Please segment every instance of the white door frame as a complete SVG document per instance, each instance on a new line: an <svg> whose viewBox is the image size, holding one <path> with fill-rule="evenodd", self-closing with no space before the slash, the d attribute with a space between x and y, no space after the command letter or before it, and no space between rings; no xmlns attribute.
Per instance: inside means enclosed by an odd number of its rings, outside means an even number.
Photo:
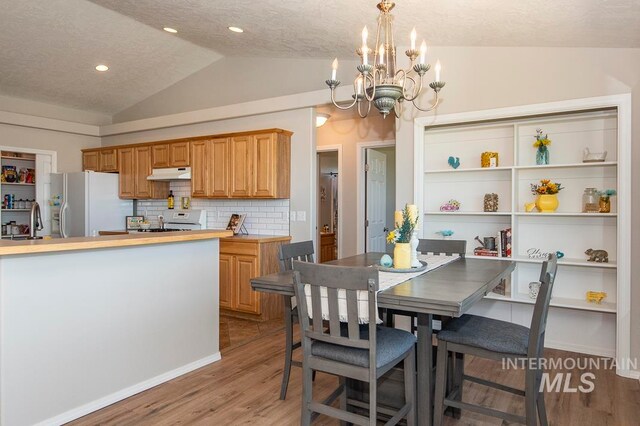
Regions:
<svg viewBox="0 0 640 426"><path fill-rule="evenodd" d="M365 150L371 148L376 148L395 147L396 145L395 141L390 141L376 141L360 142L356 144L356 167L357 203L357 209L356 213L357 219L357 225L356 235L357 241L356 248L358 254L363 253L365 244L364 245L365 234L364 230L365 206L365 157Z"/></svg>
<svg viewBox="0 0 640 426"><path fill-rule="evenodd" d="M632 180L631 167L632 120L631 108L631 93L528 105L434 116L419 117L414 120L414 201L419 206L423 206L423 149L425 141L425 126L460 123L493 119L501 119L540 114L546 114L613 107L618 109L618 211L619 219L618 224L617 247L618 264L617 273L617 307L616 318L617 322L616 357L618 362L616 373L625 377L640 378L640 371L630 369L631 349L631 187Z"/></svg>
<svg viewBox="0 0 640 426"><path fill-rule="evenodd" d="M325 145L316 147L316 162L319 160L317 154L324 152L337 152L338 156L338 174L337 178L338 182L338 225L337 230L338 234L337 243L337 256L339 260L342 256L343 250L343 242L344 236L343 227L344 223L343 208L343 199L344 195L343 188L343 181L344 177L343 172L343 166L342 145ZM317 219L320 203L316 202L316 245L317 261L319 262L321 240L319 237L320 230L319 223ZM319 180L316 186L316 200L319 200Z"/></svg>

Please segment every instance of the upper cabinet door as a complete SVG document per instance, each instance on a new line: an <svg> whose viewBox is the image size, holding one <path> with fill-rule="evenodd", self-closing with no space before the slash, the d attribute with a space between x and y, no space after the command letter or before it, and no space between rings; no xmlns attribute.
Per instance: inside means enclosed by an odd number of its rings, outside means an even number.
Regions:
<svg viewBox="0 0 640 426"><path fill-rule="evenodd" d="M170 167L186 167L190 165L190 142L177 142L169 144L170 153L169 157L170 159Z"/></svg>
<svg viewBox="0 0 640 426"><path fill-rule="evenodd" d="M229 147L230 143L229 138L221 138L219 139L213 139L210 143L208 159L208 196L218 198L229 198Z"/></svg>
<svg viewBox="0 0 640 426"><path fill-rule="evenodd" d="M170 167L169 144L161 144L157 145L151 145L152 168L166 168Z"/></svg>
<svg viewBox="0 0 640 426"><path fill-rule="evenodd" d="M113 148L114 149L102 149L98 152L99 154L99 172L118 172L117 149Z"/></svg>
<svg viewBox="0 0 640 426"><path fill-rule="evenodd" d="M99 160L98 151L92 151L88 152L83 152L83 171L99 171Z"/></svg>
<svg viewBox="0 0 640 426"><path fill-rule="evenodd" d="M275 198L277 195L275 178L277 170L276 146L277 140L277 134L260 134L254 136L254 148L255 168L253 184L253 190L252 195L258 197Z"/></svg>
<svg viewBox="0 0 640 426"><path fill-rule="evenodd" d="M145 146L143 147L136 147L134 150L134 155L136 190L136 198L153 198L152 186L152 182L146 179L152 173L151 152L151 146Z"/></svg>
<svg viewBox="0 0 640 426"><path fill-rule="evenodd" d="M191 157L190 161L192 173L191 184L191 193L193 197L207 197L207 191L208 174L207 165L207 161L210 141L199 140L201 141L198 141L191 142L190 153Z"/></svg>
<svg viewBox="0 0 640 426"><path fill-rule="evenodd" d="M135 182L134 159L134 148L123 148L118 150L119 187L119 194L120 198L131 199L135 198Z"/></svg>
<svg viewBox="0 0 640 426"><path fill-rule="evenodd" d="M255 151L253 146L254 140L254 136L238 136L230 138L230 193L231 197L248 198L252 196L253 168Z"/></svg>

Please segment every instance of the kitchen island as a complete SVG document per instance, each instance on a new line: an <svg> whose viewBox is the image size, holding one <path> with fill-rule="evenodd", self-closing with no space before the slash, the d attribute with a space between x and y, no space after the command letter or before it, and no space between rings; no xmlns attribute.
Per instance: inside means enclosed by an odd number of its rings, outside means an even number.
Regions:
<svg viewBox="0 0 640 426"><path fill-rule="evenodd" d="M219 239L231 235L230 231L212 230L27 241L0 241L0 425L61 424L220 359L219 346Z"/></svg>

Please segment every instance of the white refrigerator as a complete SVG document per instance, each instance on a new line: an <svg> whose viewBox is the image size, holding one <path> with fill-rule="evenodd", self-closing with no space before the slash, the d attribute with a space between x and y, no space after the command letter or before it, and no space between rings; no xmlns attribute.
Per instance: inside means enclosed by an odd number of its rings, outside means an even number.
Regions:
<svg viewBox="0 0 640 426"><path fill-rule="evenodd" d="M74 237L91 236L102 230L121 230L125 229L126 216L132 215L134 203L130 200L123 200L119 198L119 176L115 174L90 172L78 172L76 173L65 173L51 174L51 200L50 198L52 236L65 238Z"/></svg>

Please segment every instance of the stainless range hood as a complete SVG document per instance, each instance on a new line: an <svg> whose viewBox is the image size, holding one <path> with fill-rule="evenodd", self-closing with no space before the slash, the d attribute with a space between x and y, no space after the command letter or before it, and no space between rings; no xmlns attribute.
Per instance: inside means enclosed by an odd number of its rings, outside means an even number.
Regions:
<svg viewBox="0 0 640 426"><path fill-rule="evenodd" d="M146 178L147 180L158 181L191 180L191 167L181 167L179 168L166 168L152 169L152 174Z"/></svg>

